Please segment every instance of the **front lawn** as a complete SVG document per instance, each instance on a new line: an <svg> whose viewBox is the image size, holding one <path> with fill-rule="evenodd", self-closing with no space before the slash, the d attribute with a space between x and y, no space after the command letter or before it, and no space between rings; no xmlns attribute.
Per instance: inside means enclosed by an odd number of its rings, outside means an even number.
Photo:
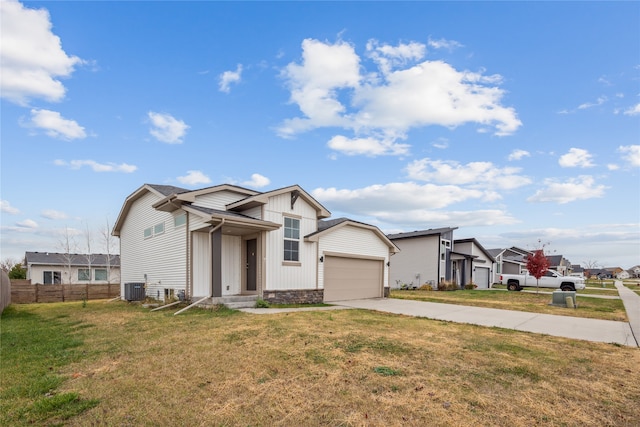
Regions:
<svg viewBox="0 0 640 427"><path fill-rule="evenodd" d="M323 311L254 315L226 309L212 310L192 309L178 316L162 311L154 312L126 302L89 301L86 305L79 303L13 305L2 316L0 367L0 425L137 426L295 426L404 426L501 425L631 426L638 420L640 395L640 351L634 348L360 310Z"/></svg>
<svg viewBox="0 0 640 427"><path fill-rule="evenodd" d="M620 321L628 321L625 309L621 300L604 299L579 296L584 291L578 291L577 296L578 307L574 309L552 306L550 304L552 297L550 293L552 289L540 288L540 293L520 292L500 290L467 290L445 291L426 291L418 290L412 291L392 290L389 297L396 298L484 307L540 313ZM535 287L526 289L535 291Z"/></svg>

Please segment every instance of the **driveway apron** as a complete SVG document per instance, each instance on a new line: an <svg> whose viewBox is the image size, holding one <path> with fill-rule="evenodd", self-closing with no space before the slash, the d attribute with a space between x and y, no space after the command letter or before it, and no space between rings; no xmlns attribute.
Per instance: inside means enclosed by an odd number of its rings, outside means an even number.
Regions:
<svg viewBox="0 0 640 427"><path fill-rule="evenodd" d="M418 301L387 298L342 301L332 303L340 306L384 312L461 323L465 323L483 326L504 328L527 332L539 333L548 335L596 342L613 343L626 346L639 347L629 323L596 319L582 318L507 310ZM638 301L636 308L640 308L640 301ZM636 313L640 318L640 311Z"/></svg>

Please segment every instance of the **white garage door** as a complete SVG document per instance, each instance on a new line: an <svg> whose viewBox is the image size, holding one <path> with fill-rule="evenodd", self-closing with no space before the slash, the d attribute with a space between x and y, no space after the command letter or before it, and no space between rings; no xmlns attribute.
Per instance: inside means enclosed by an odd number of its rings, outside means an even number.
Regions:
<svg viewBox="0 0 640 427"><path fill-rule="evenodd" d="M324 263L324 301L334 301L369 298L383 297L383 260L374 260L329 256L325 256Z"/></svg>
<svg viewBox="0 0 640 427"><path fill-rule="evenodd" d="M491 271L487 268L484 268L476 267L476 283L479 289L485 289L489 288L489 271Z"/></svg>

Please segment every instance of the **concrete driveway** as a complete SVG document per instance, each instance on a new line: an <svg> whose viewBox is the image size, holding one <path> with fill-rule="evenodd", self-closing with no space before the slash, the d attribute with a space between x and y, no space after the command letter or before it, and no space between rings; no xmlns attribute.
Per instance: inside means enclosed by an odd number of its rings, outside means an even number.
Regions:
<svg viewBox="0 0 640 427"><path fill-rule="evenodd" d="M496 327L589 341L620 344L625 346L638 347L629 323L623 322L543 314L497 309L407 300L385 298L383 299L368 299L331 302L338 306L371 310L411 316L491 327Z"/></svg>

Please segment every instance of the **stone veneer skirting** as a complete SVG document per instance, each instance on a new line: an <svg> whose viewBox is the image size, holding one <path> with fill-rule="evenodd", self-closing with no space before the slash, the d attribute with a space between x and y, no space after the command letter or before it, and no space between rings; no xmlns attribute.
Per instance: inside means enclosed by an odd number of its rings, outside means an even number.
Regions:
<svg viewBox="0 0 640 427"><path fill-rule="evenodd" d="M314 289L312 290L278 290L264 291L263 300L275 304L314 304L323 303L324 292L323 289ZM385 298L389 297L390 291L390 287L383 287L383 295Z"/></svg>
<svg viewBox="0 0 640 427"><path fill-rule="evenodd" d="M275 304L314 304L323 303L324 291L323 289L311 289L309 290L268 290L263 292L263 300Z"/></svg>

